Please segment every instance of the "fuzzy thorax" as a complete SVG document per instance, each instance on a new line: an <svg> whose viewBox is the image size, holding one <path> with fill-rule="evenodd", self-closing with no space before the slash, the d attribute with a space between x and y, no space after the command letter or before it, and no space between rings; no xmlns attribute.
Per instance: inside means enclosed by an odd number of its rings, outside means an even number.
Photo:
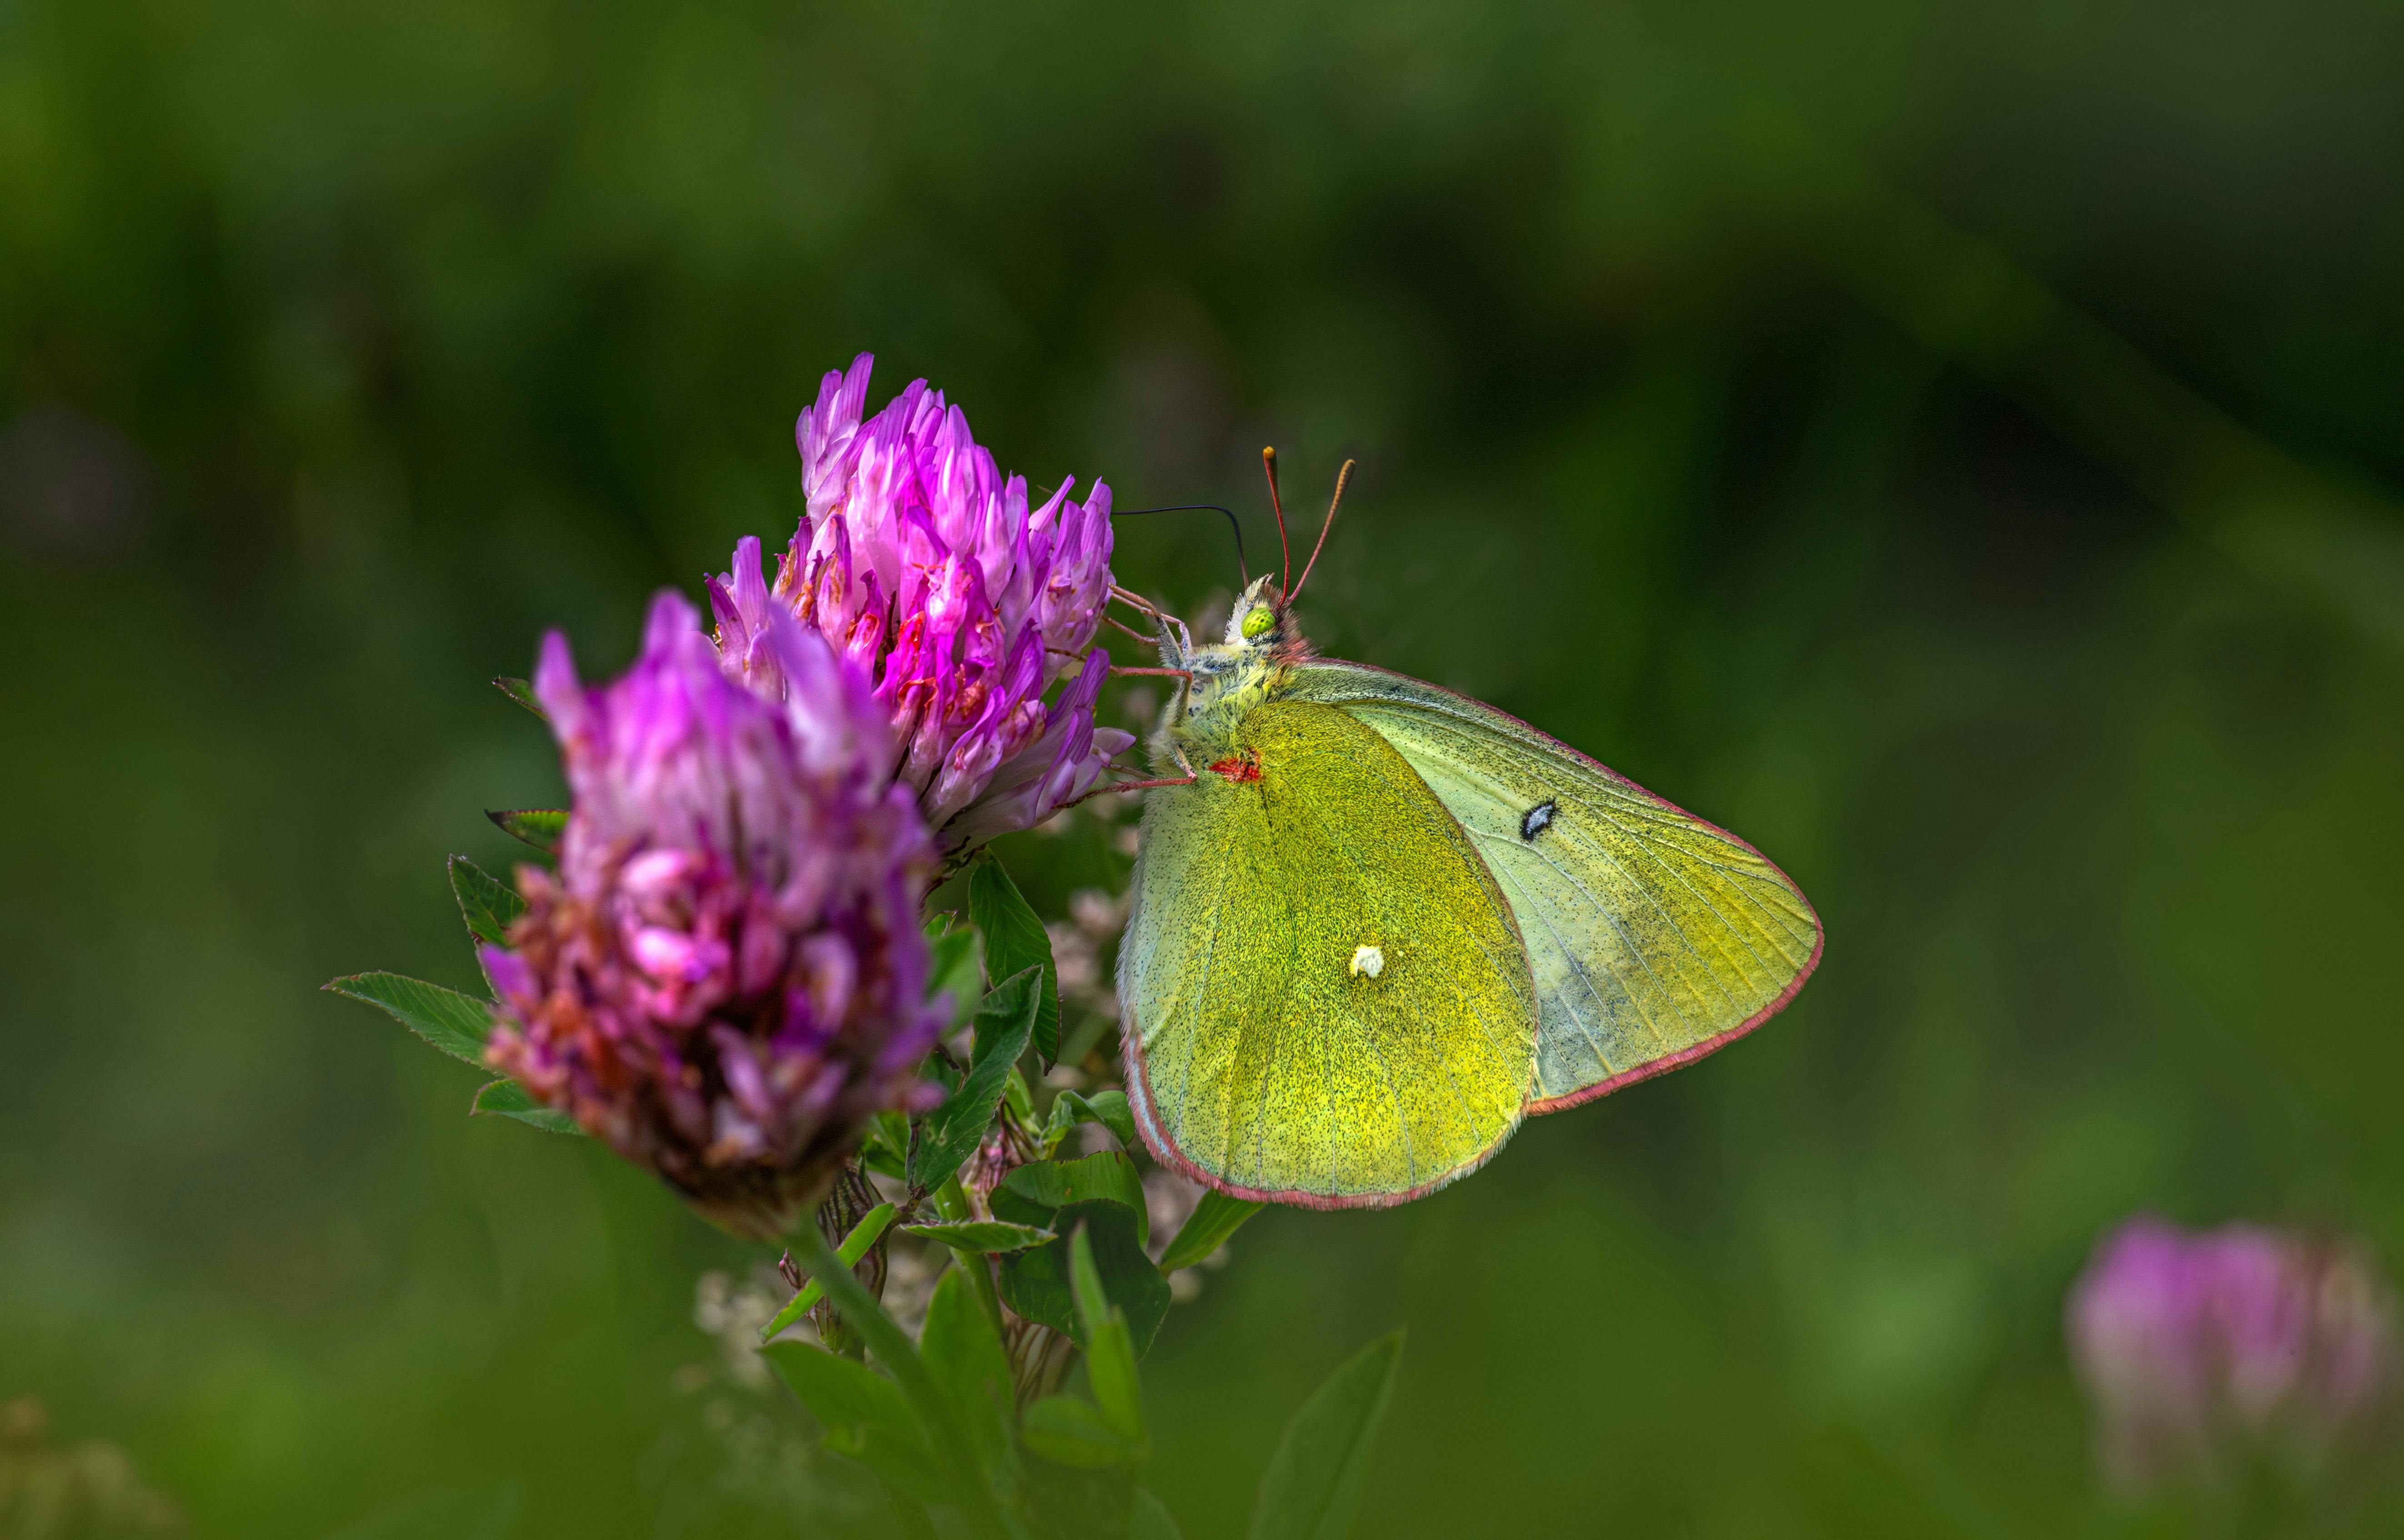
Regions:
<svg viewBox="0 0 2404 1540"><path fill-rule="evenodd" d="M1151 745L1156 765L1206 764L1240 753L1237 729L1245 716L1272 697L1289 666L1311 655L1290 610L1266 576L1252 581L1234 608L1222 642L1192 646L1180 628L1163 630L1162 652L1164 666L1189 672L1192 677L1170 702Z"/></svg>

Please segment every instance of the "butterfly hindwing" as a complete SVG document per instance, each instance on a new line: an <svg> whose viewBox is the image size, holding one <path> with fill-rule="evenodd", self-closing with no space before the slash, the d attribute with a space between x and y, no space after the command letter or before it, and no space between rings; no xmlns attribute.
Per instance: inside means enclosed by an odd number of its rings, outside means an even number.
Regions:
<svg viewBox="0 0 2404 1540"><path fill-rule="evenodd" d="M1470 835L1505 895L1525 942L1539 998L1540 1029L1534 1113L1571 1105L1700 1057L1750 1029L1787 1003L1818 961L1823 932L1815 913L1792 880L1743 841L1685 813L1548 736L1485 705L1399 675L1349 663L1312 662L1289 670L1279 698L1335 706L1375 731L1409 763Z"/></svg>
<svg viewBox="0 0 2404 1540"><path fill-rule="evenodd" d="M1329 707L1271 702L1246 714L1228 766L1149 798L1118 981L1127 1037L1131 1100L1147 1142L1164 1161L1235 1195L1327 1207L1380 1206L1411 1198L1479 1165L1516 1127L1533 1082L1536 1024L1534 985L1504 898L1463 831L1396 749L1363 721Z"/></svg>

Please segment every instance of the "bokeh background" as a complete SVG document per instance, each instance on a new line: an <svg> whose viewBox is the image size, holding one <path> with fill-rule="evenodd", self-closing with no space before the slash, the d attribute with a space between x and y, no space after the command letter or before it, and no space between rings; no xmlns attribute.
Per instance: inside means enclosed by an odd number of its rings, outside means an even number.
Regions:
<svg viewBox="0 0 2404 1540"><path fill-rule="evenodd" d="M801 509L790 426L825 370L876 350L876 401L921 373L946 388L1010 469L1109 481L1122 502L1229 501L1269 547L1255 455L1277 441L1298 503L1363 462L1305 619L1323 646L1489 698L1761 845L1816 899L1831 938L1817 979L1768 1029L1703 1065L1530 1127L1480 1176L1398 1212L1261 1217L1146 1365L1164 1453L1151 1478L1196 1538L1234 1533L1282 1418L1342 1355L1396 1324L1412 1337L1363 1530L1379 1535L2170 1536L2187 1520L2104 1494L2060 1334L2062 1295L2102 1227L2137 1210L2349 1232L2404 1260L2404 1035L2393 983L2404 915L2404 13L2372 3L1701 4L703 5L0 0L0 1397L38 1393L61 1439L109 1438L209 1536L689 1536L804 1533L693 1386L717 1347L692 1322L696 1277L749 1261L602 1151L463 1114L476 1078L317 983L368 966L472 984L441 858L512 859L479 811L557 798L541 729L486 685L562 624L595 669L626 658L646 594L719 569L738 535L784 539ZM1122 523L1117 571L1191 613L1234 575L1224 527L1207 514ZM1047 911L1110 873L1031 834L1009 857ZM2375 1483L2324 1519L2327 1533L2404 1531L2399 1494ZM806 1437L803 1414L762 1401L746 1436Z"/></svg>

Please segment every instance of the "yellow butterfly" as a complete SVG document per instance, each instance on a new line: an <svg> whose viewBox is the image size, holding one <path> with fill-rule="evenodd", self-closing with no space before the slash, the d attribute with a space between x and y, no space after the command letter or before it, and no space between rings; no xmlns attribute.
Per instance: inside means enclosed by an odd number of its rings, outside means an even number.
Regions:
<svg viewBox="0 0 2404 1540"><path fill-rule="evenodd" d="M1246 589L1219 644L1195 646L1183 624L1153 615L1165 672L1181 679L1153 746L1160 780L1151 782L1118 972L1129 1097L1143 1141L1163 1165L1236 1197L1321 1208L1391 1206L1422 1196L1482 1165L1528 1114L1571 1106L1701 1057L1755 1028L1793 999L1820 959L1821 925L1796 885L1753 847L1492 707L1385 670L1315 657L1295 625L1284 584L1261 578Z"/></svg>

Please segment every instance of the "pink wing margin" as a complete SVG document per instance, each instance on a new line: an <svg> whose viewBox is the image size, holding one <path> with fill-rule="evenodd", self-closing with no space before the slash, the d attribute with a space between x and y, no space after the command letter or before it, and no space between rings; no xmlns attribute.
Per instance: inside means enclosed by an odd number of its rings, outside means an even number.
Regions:
<svg viewBox="0 0 2404 1540"><path fill-rule="evenodd" d="M1155 1161L1186 1180L1238 1199L1327 1211L1395 1207L1423 1197L1481 1169L1499 1153L1517 1127L1516 1123L1475 1160L1428 1183L1400 1193L1344 1195L1326 1195L1296 1189L1265 1189L1250 1187L1209 1174L1189 1161L1156 1123L1140 1044L1131 1029L1123 1033L1124 1050L1129 1061L1125 1085L1139 1139ZM1521 1121L1533 1110L1522 1108Z"/></svg>

